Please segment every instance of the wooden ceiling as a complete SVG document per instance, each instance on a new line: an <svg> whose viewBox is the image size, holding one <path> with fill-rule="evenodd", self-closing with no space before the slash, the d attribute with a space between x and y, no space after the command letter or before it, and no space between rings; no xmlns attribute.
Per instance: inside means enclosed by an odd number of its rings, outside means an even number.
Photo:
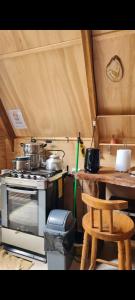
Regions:
<svg viewBox="0 0 135 300"><path fill-rule="evenodd" d="M90 109L85 66L82 43L80 30L0 30L0 97L7 112L13 109L20 109L27 127L26 129L17 129L13 128L17 137L23 136L56 137L73 137L77 136L80 130L82 137L91 137L92 133Z"/></svg>
<svg viewBox="0 0 135 300"><path fill-rule="evenodd" d="M92 136L92 106L90 99L92 93L87 81L90 77L88 75L86 80L87 70L84 59L84 50L82 44L81 30L0 30L0 97L7 112L12 109L20 109L27 127L26 129L14 129L15 133L17 137L37 136L42 137L77 137L79 130L83 138ZM135 140L134 124L135 120L135 49L135 30L92 30L93 42L93 51L94 71L96 88L97 108L96 112L98 116L99 140L110 140L111 135L115 134L120 138L130 138ZM106 67L110 60L115 55L120 56L124 70L124 75L121 81L117 82L110 81L106 75ZM0 136L6 136L6 130L2 125L0 119Z"/></svg>

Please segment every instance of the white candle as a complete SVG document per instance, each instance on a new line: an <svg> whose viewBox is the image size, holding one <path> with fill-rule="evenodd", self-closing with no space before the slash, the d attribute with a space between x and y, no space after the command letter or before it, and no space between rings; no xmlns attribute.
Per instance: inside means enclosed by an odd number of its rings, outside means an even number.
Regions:
<svg viewBox="0 0 135 300"><path fill-rule="evenodd" d="M128 171L130 169L131 159L131 150L129 149L119 149L118 151L117 149L116 160L116 167L115 167L117 171L124 172Z"/></svg>

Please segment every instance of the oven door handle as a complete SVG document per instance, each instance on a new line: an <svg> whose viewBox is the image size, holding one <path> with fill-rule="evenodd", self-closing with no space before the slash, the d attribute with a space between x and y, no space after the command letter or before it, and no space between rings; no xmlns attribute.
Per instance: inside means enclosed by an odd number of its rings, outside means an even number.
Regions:
<svg viewBox="0 0 135 300"><path fill-rule="evenodd" d="M18 193L32 195L30 194L35 195L37 194L37 191L35 191L23 190L11 188L7 187L7 191Z"/></svg>

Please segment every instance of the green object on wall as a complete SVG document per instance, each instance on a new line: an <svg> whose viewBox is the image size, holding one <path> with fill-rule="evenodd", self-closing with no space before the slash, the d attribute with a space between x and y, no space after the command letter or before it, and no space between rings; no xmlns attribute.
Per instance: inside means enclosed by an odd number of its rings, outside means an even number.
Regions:
<svg viewBox="0 0 135 300"><path fill-rule="evenodd" d="M75 176L74 178L74 201L73 210L73 214L74 218L77 218L77 180ZM78 172L78 168L79 156L79 152L80 136L80 132L79 135L77 139L76 150L76 165L75 172Z"/></svg>

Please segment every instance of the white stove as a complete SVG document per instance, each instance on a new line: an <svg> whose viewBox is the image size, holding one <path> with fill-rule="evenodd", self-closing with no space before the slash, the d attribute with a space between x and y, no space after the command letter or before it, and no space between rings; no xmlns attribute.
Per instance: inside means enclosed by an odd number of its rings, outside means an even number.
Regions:
<svg viewBox="0 0 135 300"><path fill-rule="evenodd" d="M44 255L44 228L50 210L57 208L57 204L64 202L58 199L63 196L63 190L62 190L62 196L59 192L59 186L58 181L62 180L63 176L67 173L66 171L58 172L51 172L43 169L40 169L29 172L16 172L15 170L11 170L7 173L2 175L1 178L2 204L2 243L39 254ZM62 189L63 189L63 184L62 185Z"/></svg>
<svg viewBox="0 0 135 300"><path fill-rule="evenodd" d="M19 172L12 170L8 173L3 175L1 179L1 184L12 185L23 187L26 187L40 189L42 190L47 188L48 183L58 179L62 177L62 175L66 173L65 171L58 172L52 171L48 171L43 169L39 169L34 171L25 173L26 172Z"/></svg>

